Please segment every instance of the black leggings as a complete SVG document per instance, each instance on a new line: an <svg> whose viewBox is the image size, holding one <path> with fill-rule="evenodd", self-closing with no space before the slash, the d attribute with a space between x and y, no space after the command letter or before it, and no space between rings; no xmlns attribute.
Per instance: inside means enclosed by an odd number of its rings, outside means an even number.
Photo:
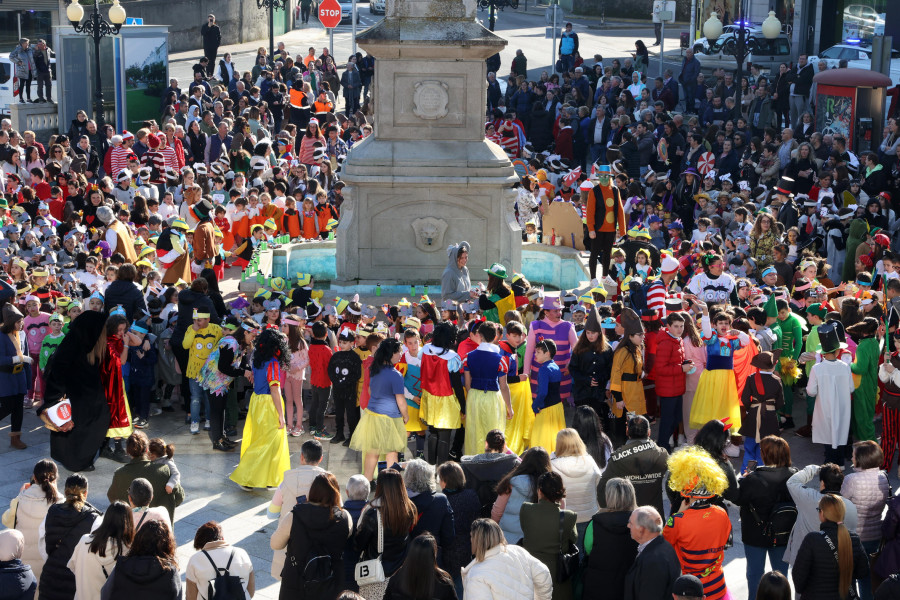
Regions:
<svg viewBox="0 0 900 600"><path fill-rule="evenodd" d="M345 414L349 429L349 435L346 437L352 437L360 418L360 410L356 402L356 390L355 387L348 390L333 389L333 395L335 414L335 435L339 437L344 435Z"/></svg>
<svg viewBox="0 0 900 600"><path fill-rule="evenodd" d="M589 269L591 278L595 278L598 263L600 264L601 270L601 274L606 273L610 266L610 256L616 237L616 231L606 232L597 231L595 238L591 240L589 262Z"/></svg>
<svg viewBox="0 0 900 600"><path fill-rule="evenodd" d="M31 85L32 79L31 77L23 79L22 77L18 81L19 85L18 92L20 100L24 98L27 94L27 98L30 102L31 98Z"/></svg>
<svg viewBox="0 0 900 600"><path fill-rule="evenodd" d="M7 416L11 416L11 433L20 433L22 428L24 409L23 405L24 399L24 394L7 396L0 397L0 421L4 420Z"/></svg>
<svg viewBox="0 0 900 600"><path fill-rule="evenodd" d="M430 427L430 434L427 439L428 457L428 462L433 465L439 465L448 461L451 445L451 439L455 430Z"/></svg>

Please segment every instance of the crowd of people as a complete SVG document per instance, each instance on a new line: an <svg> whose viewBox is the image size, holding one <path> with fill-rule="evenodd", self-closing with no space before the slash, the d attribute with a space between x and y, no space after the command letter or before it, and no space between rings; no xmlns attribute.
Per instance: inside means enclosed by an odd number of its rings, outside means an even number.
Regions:
<svg viewBox="0 0 900 600"><path fill-rule="evenodd" d="M334 235L343 202L340 165L350 148L373 131L363 110L374 66L370 57L353 56L339 79L330 55L291 58L283 45L242 75L226 52L216 69L201 59L186 94L170 81L159 122L149 118L136 133L100 128L81 111L66 132L43 143L0 122L0 210L4 279L0 280L0 417L10 418L11 448L24 450L23 412L33 409L50 432L50 449L4 515L0 543L0 596L14 598L251 598L257 589L251 558L213 521L197 529L183 587L172 524L185 497L172 443L145 435L157 417L180 410L191 435L207 434L213 451L241 453L230 480L245 490L271 490L273 570L282 598L484 598L692 600L733 598L723 567L735 517L740 519L749 598L842 598L900 598L900 507L886 477L900 445L900 262L896 248L900 131L891 118L879 148L858 158L841 135L823 135L808 116L810 67L804 60L776 75L755 73L738 84L725 72L706 82L688 53L680 78L659 77L648 91L646 47L638 41L633 59L585 66L576 34L567 25L558 73L535 82L511 77L505 93L489 73L486 137L505 149L521 171L515 211L525 242L548 242L542 216L552 203L563 203L584 220L578 237L590 252L590 284L553 293L494 262L475 286L468 270L469 243L450 244L439 299L425 295L375 307L357 297L328 299L311 274L267 280L252 297L224 299L219 287L227 269L252 267L261 250L282 240L319 240ZM321 467L324 443L359 452L363 471L342 482ZM102 514L89 503L88 478L98 459L119 461ZM822 462L799 469L791 463L790 436L808 438L822 450ZM299 464L292 465L288 439L303 436ZM747 85L746 105L735 106L735 85ZM806 423L794 424L795 402L805 405ZM345 113L334 110L339 87L345 88ZM58 465L73 473L61 482Z"/></svg>

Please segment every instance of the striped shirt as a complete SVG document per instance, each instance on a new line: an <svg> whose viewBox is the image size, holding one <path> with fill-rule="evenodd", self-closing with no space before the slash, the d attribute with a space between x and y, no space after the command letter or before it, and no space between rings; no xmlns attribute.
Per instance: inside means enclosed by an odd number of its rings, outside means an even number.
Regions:
<svg viewBox="0 0 900 600"><path fill-rule="evenodd" d="M661 319L665 319L667 315L666 311L665 302L667 295L666 286L661 279L655 279L649 286L646 295L646 300L648 309L657 311Z"/></svg>
<svg viewBox="0 0 900 600"><path fill-rule="evenodd" d="M117 177L120 172L128 167L128 160L129 156L134 155L133 151L123 146L125 145L114 146L110 151L111 155L110 161L111 171L108 175L112 178L113 182L115 182Z"/></svg>
<svg viewBox="0 0 900 600"><path fill-rule="evenodd" d="M719 600L727 596L727 589L723 569L724 550L731 532L731 523L725 510L718 506L706 503L696 504L683 513L676 513L670 516L665 525L663 532L664 537L674 548L681 564L683 574L696 576L702 581L706 600Z"/></svg>

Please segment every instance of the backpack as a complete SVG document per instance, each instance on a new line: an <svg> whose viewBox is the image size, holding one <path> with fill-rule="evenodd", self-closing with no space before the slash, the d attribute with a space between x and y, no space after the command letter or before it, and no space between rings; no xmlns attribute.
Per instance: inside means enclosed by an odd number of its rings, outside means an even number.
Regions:
<svg viewBox="0 0 900 600"><path fill-rule="evenodd" d="M768 518L762 521L753 505L749 505L750 512L771 547L786 546L791 532L796 521L798 512L796 506L792 500L784 500L780 499L773 506Z"/></svg>
<svg viewBox="0 0 900 600"><path fill-rule="evenodd" d="M216 574L215 579L208 582L208 588L206 596L208 600L244 600L246 596L240 577L235 575L230 575L229 568L233 559L235 552L233 548L228 562L224 568L219 568L208 553L204 549L202 552L214 567Z"/></svg>
<svg viewBox="0 0 900 600"><path fill-rule="evenodd" d="M310 550L309 557L302 571L301 576L305 592L312 597L322 597L333 587L336 577L334 570L334 563L330 554L318 547L316 547Z"/></svg>
<svg viewBox="0 0 900 600"><path fill-rule="evenodd" d="M647 300L647 296L650 288L655 281L654 279L649 281L645 281L638 285L634 282L630 284L630 288L629 301L634 311L640 316L648 309Z"/></svg>

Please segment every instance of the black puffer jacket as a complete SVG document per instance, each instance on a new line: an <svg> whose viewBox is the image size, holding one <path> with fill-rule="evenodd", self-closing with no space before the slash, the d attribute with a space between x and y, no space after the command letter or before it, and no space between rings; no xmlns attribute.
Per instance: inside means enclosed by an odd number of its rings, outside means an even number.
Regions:
<svg viewBox="0 0 900 600"><path fill-rule="evenodd" d="M541 152L548 149L553 141L553 128L554 120L552 115L546 110L542 107L531 112L528 136L533 148L537 152Z"/></svg>
<svg viewBox="0 0 900 600"><path fill-rule="evenodd" d="M801 600L843 600L839 591L839 572L836 554L838 542L838 531L837 524L830 522L821 523L820 531L812 531L804 538L793 564L792 576L795 589ZM854 562L853 569L853 580L869 577L870 569L866 553L857 534L850 532ZM836 550L831 549L823 533L829 537Z"/></svg>
<svg viewBox="0 0 900 600"><path fill-rule="evenodd" d="M292 510L292 522L285 563L282 573L281 598L288 597L300 600L315 597L305 587L302 570L313 557L327 555L331 556L334 579L326 588L317 590L319 598L335 598L344 587L343 553L352 528L349 512L341 511L335 516L330 514L331 508L307 503L296 504Z"/></svg>
<svg viewBox="0 0 900 600"><path fill-rule="evenodd" d="M569 371L573 379L573 388L572 392L574 401L577 406L588 404L597 409L595 405L605 401L606 385L610 378L611 374L613 352L611 348L601 352L597 352L590 350L572 355L569 365ZM598 386L591 386L591 378L598 380Z"/></svg>
<svg viewBox="0 0 900 600"><path fill-rule="evenodd" d="M104 303L107 314L118 305L121 305L125 311L129 324L133 321L136 316L142 316L141 311L147 310L145 299L141 291L133 282L122 280L116 280L110 284L107 290Z"/></svg>
<svg viewBox="0 0 900 600"><path fill-rule="evenodd" d="M761 466L741 480L739 486L740 495L737 503L740 507L742 538L743 544L758 547L770 547L770 543L764 535L762 524L768 521L769 516L774 505L779 502L790 501L791 498L786 486L787 479L798 470L793 467L773 467ZM756 516L760 519L761 523L757 521Z"/></svg>
<svg viewBox="0 0 900 600"><path fill-rule="evenodd" d="M604 590L603 597L609 600L624 600L625 577L637 557L637 543L632 539L627 525L630 517L631 511L617 511L615 512L601 512L594 515L591 522L592 534L592 548L588 557L584 577L584 589Z"/></svg>
<svg viewBox="0 0 900 600"><path fill-rule="evenodd" d="M68 569L67 564L73 553L76 544L84 534L89 533L95 520L100 517L100 512L87 503L80 510L67 503L53 505L49 508L45 521L45 549L48 555L40 579L40 600L72 600L75 593L75 575Z"/></svg>
<svg viewBox="0 0 900 600"><path fill-rule="evenodd" d="M117 600L125 598L129 600L181 600L182 596L181 582L178 570L164 568L156 557L150 556L121 556L117 559L115 567L101 590L101 600Z"/></svg>

